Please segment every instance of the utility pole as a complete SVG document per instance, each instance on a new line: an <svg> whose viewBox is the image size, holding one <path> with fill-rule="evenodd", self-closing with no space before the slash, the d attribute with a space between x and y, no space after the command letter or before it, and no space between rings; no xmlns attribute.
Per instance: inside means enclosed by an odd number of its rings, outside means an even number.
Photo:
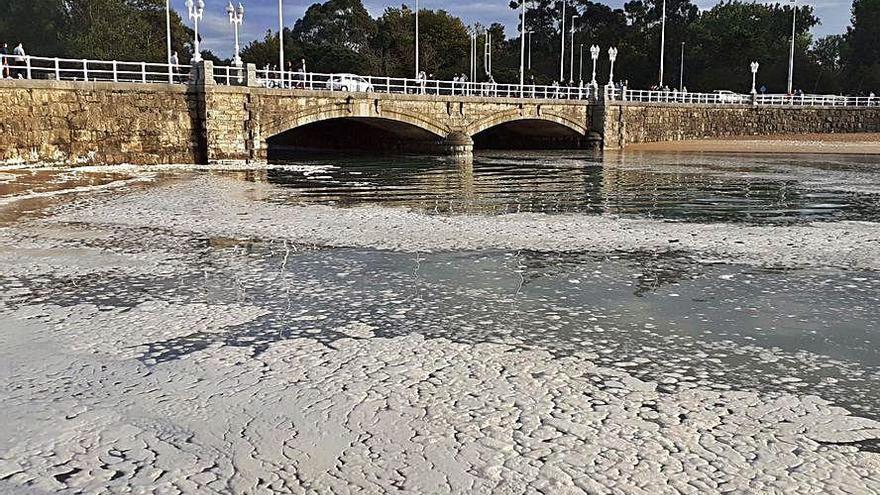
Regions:
<svg viewBox="0 0 880 495"><path fill-rule="evenodd" d="M565 45L565 41L564 37L565 31L565 18L566 4L567 0L562 0L562 12L560 32L561 44L560 64L559 83L562 84L564 80L564 67Z"/></svg>
<svg viewBox="0 0 880 495"><path fill-rule="evenodd" d="M415 0L415 78L419 79L420 72L419 55L419 0Z"/></svg>
<svg viewBox="0 0 880 495"><path fill-rule="evenodd" d="M797 7L796 0L792 0L792 7L793 11L792 20L792 28L790 52L788 74L788 94L793 94L793 62L795 47L796 19Z"/></svg>
<svg viewBox="0 0 880 495"><path fill-rule="evenodd" d="M661 46L660 53L659 76L659 85L662 90L664 82L664 68L665 46L665 35L666 13L666 0L663 0L662 6L661 25Z"/></svg>
<svg viewBox="0 0 880 495"><path fill-rule="evenodd" d="M487 31L485 36L484 53L484 68L487 75L491 75L492 71L492 66L491 33Z"/></svg>
<svg viewBox="0 0 880 495"><path fill-rule="evenodd" d="M683 91L683 82L684 62L685 46L685 42L681 42L681 52L680 73L680 77L679 92Z"/></svg>
<svg viewBox="0 0 880 495"><path fill-rule="evenodd" d="M579 46L579 83L583 83L583 44L582 42Z"/></svg>
<svg viewBox="0 0 880 495"><path fill-rule="evenodd" d="M526 34L528 35L528 39L527 44L528 44L527 55L527 66L528 70L531 70L532 66L531 59L532 61L531 52L532 54L531 48L533 31L527 31Z"/></svg>
<svg viewBox="0 0 880 495"><path fill-rule="evenodd" d="M166 31L167 53L168 73L169 83L173 82L172 56L171 29L170 4L170 0L166 0Z"/></svg>
<svg viewBox="0 0 880 495"><path fill-rule="evenodd" d="M524 76L525 72L525 62L526 40L526 0L521 0L521 49L520 72L520 82L521 98L525 80Z"/></svg>
<svg viewBox="0 0 880 495"><path fill-rule="evenodd" d="M574 55L575 49L574 50L575 32L575 20L580 17L577 14L572 16L571 21L571 36L570 63L569 84L573 84L574 80L573 79Z"/></svg>
<svg viewBox="0 0 880 495"><path fill-rule="evenodd" d="M279 31L279 58L280 82L282 87L284 87L284 37L283 32L284 28L283 15L283 0L278 0Z"/></svg>

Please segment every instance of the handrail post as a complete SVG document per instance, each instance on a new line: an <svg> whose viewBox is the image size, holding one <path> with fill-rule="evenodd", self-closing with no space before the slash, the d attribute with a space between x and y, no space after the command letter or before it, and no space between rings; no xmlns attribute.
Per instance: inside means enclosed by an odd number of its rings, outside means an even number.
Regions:
<svg viewBox="0 0 880 495"><path fill-rule="evenodd" d="M32 77L31 63L31 59L30 55L25 57L26 65L26 69L27 79L31 79Z"/></svg>
<svg viewBox="0 0 880 495"><path fill-rule="evenodd" d="M55 57L54 62L55 76L56 80L60 80L61 79L60 72L60 65L58 57Z"/></svg>
<svg viewBox="0 0 880 495"><path fill-rule="evenodd" d="M84 81L88 81L89 80L88 69L88 63L86 59L83 59L82 62L83 65Z"/></svg>
<svg viewBox="0 0 880 495"><path fill-rule="evenodd" d="M118 82L117 63L117 61L113 60L112 63L113 80L114 82Z"/></svg>
<svg viewBox="0 0 880 495"><path fill-rule="evenodd" d="M146 62L141 62L142 76L142 82L145 83L147 82L146 67Z"/></svg>

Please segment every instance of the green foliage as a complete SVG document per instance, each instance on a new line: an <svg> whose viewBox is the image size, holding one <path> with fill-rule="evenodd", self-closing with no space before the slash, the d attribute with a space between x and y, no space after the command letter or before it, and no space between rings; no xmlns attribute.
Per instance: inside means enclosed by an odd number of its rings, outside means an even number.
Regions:
<svg viewBox="0 0 880 495"><path fill-rule="evenodd" d="M845 67L844 71L853 89L866 93L870 91L880 94L880 0L854 0L852 8L852 25L849 29L846 38L847 46L844 61Z"/></svg>
<svg viewBox="0 0 880 495"><path fill-rule="evenodd" d="M748 65L753 61L759 61L758 86L764 85L772 92L785 92L787 88L788 68L791 34L792 11L790 7L772 4L745 3L737 0L719 4L702 14L689 30L691 51L688 66L692 75L688 78L689 86L707 90L726 88L745 92L751 88L751 73ZM810 29L819 22L813 15L811 6L801 6L797 10L794 88L811 89L808 50L811 43Z"/></svg>
<svg viewBox="0 0 880 495"><path fill-rule="evenodd" d="M78 58L129 60L163 62L166 58L165 0L0 0L0 11L5 12L0 22L0 31L11 44L22 42L29 54ZM179 54L182 60L188 59L191 52L187 41L193 37L191 31L183 25L178 15L172 11L172 46Z"/></svg>
<svg viewBox="0 0 880 495"><path fill-rule="evenodd" d="M758 85L766 85L772 93L786 91L792 14L791 5L752 3L742 0L727 0L702 12L689 0L667 0L666 42L664 84L678 86L682 42L685 50L684 83L692 92L718 89L749 90L751 85L750 61L759 61ZM632 88L656 86L659 77L661 0L629 0L620 9L588 0L569 0L565 33L560 33L561 3L557 0L532 0L527 3L526 29L531 32L531 68L526 79L547 84L560 78L560 44L565 42L564 79L568 79L571 56L571 16L577 14L574 37L574 76L577 80L583 52L583 79L589 80L592 66L588 47L594 44L602 48L596 78L606 83L608 70L607 48L613 45L620 50L615 68L616 80L627 80ZM30 54L126 60L164 61L165 55L165 0L0 0L0 33L12 46L21 40ZM288 69L298 68L304 58L310 71L346 72L395 77L414 77L414 13L409 6L388 7L377 20L370 17L361 0L330 0L310 6L302 18L283 32ZM813 42L811 31L819 22L810 6L798 6L795 51L795 87L810 93L880 92L880 0L853 0L851 27L845 35L832 35ZM470 40L468 28L460 19L442 10L420 11L420 68L435 77L446 78L469 72ZM485 80L483 49L486 33L492 35L493 75L497 82L518 82L521 40L519 26L509 39L501 24L479 29L477 63L480 80ZM261 67L278 65L278 32L269 30L263 39L249 42L242 51L242 59ZM189 59L192 34L176 13L172 13L173 44L183 62ZM509 7L519 10L522 0L512 0ZM216 55L205 53L206 58L223 63Z"/></svg>

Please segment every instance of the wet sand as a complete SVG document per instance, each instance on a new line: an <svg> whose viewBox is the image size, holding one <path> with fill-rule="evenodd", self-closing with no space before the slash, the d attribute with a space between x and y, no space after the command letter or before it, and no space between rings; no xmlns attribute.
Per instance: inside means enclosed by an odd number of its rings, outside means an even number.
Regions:
<svg viewBox="0 0 880 495"><path fill-rule="evenodd" d="M671 141L652 143L637 143L626 145L628 151L664 151L697 152L752 153L801 153L824 154L880 154L880 133L860 133L856 134L816 134L763 136L759 137L749 136L733 136L722 139L710 139Z"/></svg>

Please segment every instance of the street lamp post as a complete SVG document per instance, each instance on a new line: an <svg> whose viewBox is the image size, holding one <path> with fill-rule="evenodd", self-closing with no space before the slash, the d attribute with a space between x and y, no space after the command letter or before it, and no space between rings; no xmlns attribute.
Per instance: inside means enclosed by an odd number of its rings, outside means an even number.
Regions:
<svg viewBox="0 0 880 495"><path fill-rule="evenodd" d="M170 2L170 0L166 0L166 32L167 52L168 74L169 83L173 82L172 55L171 32Z"/></svg>
<svg viewBox="0 0 880 495"><path fill-rule="evenodd" d="M579 45L579 80L578 80L581 86L582 86L583 82L583 50L584 44L582 43L580 44Z"/></svg>
<svg viewBox="0 0 880 495"><path fill-rule="evenodd" d="M471 83L475 82L476 66L475 67L476 41L476 28L469 28L470 46L470 71L469 75Z"/></svg>
<svg viewBox="0 0 880 495"><path fill-rule="evenodd" d="M759 68L759 64L757 61L753 61L750 65L750 67L752 74L752 84L751 93L753 96L757 94L756 85L756 74Z"/></svg>
<svg viewBox="0 0 880 495"><path fill-rule="evenodd" d="M279 31L279 61L280 81L282 88L284 85L284 37L283 4L283 0L278 0ZM269 76L267 72L267 77Z"/></svg>
<svg viewBox="0 0 880 495"><path fill-rule="evenodd" d="M419 51L419 0L415 0L415 78L419 80L420 74Z"/></svg>
<svg viewBox="0 0 880 495"><path fill-rule="evenodd" d="M614 75L614 65L618 52L617 48L613 47L609 47L608 53L610 64L609 81L608 85L613 87Z"/></svg>
<svg viewBox="0 0 880 495"><path fill-rule="evenodd" d="M193 62L199 62L203 60L200 52L199 29L199 22L203 16L205 4L203 0L198 0L198 2L194 4L193 0L187 0L185 3L188 11L189 19L193 21L194 25L194 51Z"/></svg>
<svg viewBox="0 0 880 495"><path fill-rule="evenodd" d="M525 77L524 79L525 71L526 36L526 0L521 0L521 25L520 29L521 35L521 49L520 72L520 84L521 98L523 96Z"/></svg>
<svg viewBox="0 0 880 495"><path fill-rule="evenodd" d="M684 86L683 85L684 61L685 49L685 42L681 42L681 54L680 67L680 71L679 92L683 91Z"/></svg>
<svg viewBox="0 0 880 495"><path fill-rule="evenodd" d="M240 55L239 32L240 27L243 21L244 11L243 4L239 3L237 10L230 1L227 6L226 11L228 15L230 23L234 26L235 42L233 64L239 67L243 64Z"/></svg>
<svg viewBox="0 0 880 495"><path fill-rule="evenodd" d="M528 70L531 70L532 66L531 61L532 57L531 56L531 45L533 32L531 31L526 31L527 37L528 35L527 44L527 66Z"/></svg>
<svg viewBox="0 0 880 495"><path fill-rule="evenodd" d="M560 31L561 45L560 62L559 83L562 84L564 80L564 67L565 45L565 41L564 37L565 31L565 19L566 15L565 13L567 0L562 0L562 13Z"/></svg>
<svg viewBox="0 0 880 495"><path fill-rule="evenodd" d="M592 60L593 65L592 66L592 72L591 83L594 88L598 88L596 77L596 73L597 61L600 54L600 47L597 45L592 45L590 48L590 52Z"/></svg>
<svg viewBox="0 0 880 495"><path fill-rule="evenodd" d="M792 8L793 12L792 19L792 29L790 51L788 74L788 94L793 94L793 62L795 47L796 18L797 8L796 0L792 0Z"/></svg>
<svg viewBox="0 0 880 495"><path fill-rule="evenodd" d="M574 82L573 77L574 57L575 25L575 21L580 15L573 15L571 19L571 40L570 61L570 65L569 82L570 86Z"/></svg>
<svg viewBox="0 0 880 495"><path fill-rule="evenodd" d="M484 53L484 69L487 76L491 76L492 72L492 48L491 33L487 31L485 34Z"/></svg>
<svg viewBox="0 0 880 495"><path fill-rule="evenodd" d="M661 23L661 43L660 52L659 75L659 85L662 90L664 82L664 69L665 47L665 35L666 13L666 0L663 0L662 6Z"/></svg>

